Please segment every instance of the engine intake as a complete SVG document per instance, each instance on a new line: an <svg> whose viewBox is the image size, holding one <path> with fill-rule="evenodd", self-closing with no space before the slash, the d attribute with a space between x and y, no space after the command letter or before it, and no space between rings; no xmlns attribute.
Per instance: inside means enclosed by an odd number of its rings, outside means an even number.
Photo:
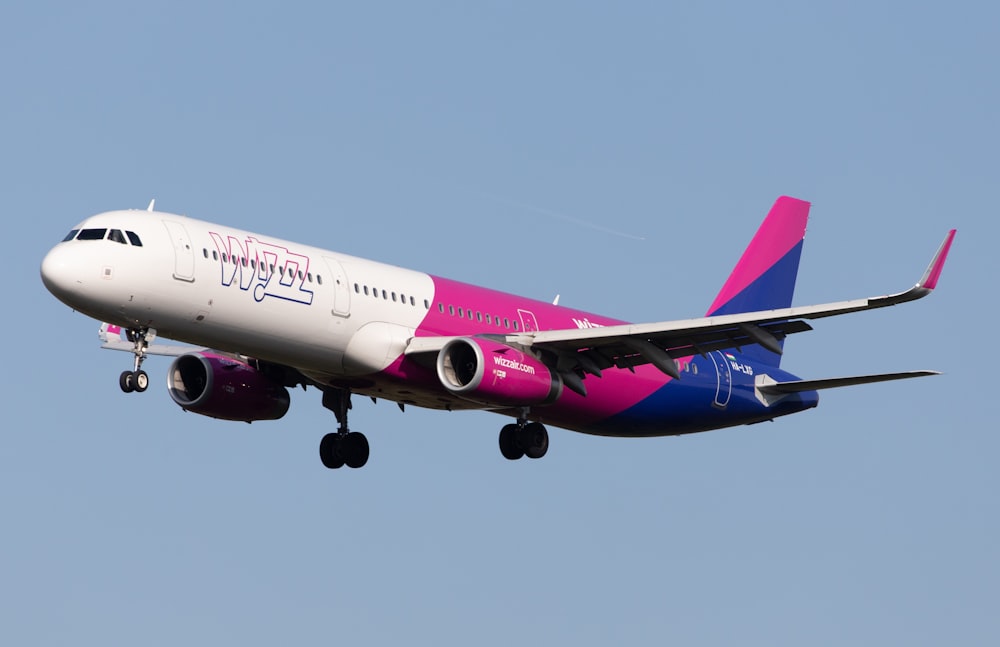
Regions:
<svg viewBox="0 0 1000 647"><path fill-rule="evenodd" d="M256 368L239 360L209 352L195 352L179 356L172 364L168 372L168 392L173 401L186 410L214 418L246 422L278 419L285 415L290 405L289 393L283 386L273 381Z"/></svg>
<svg viewBox="0 0 1000 647"><path fill-rule="evenodd" d="M491 407L504 406L529 406L549 404L557 400L562 391L562 380L534 356L502 343L480 338L455 338L446 343L439 353L437 360L437 374L443 386L458 397Z"/></svg>

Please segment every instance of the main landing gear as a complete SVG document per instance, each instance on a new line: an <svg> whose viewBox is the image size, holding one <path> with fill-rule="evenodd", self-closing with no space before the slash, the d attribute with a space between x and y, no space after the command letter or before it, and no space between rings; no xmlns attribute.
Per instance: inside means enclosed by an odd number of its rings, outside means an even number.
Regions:
<svg viewBox="0 0 1000 647"><path fill-rule="evenodd" d="M517 460L524 456L534 459L542 458L547 452L549 441L547 430L540 422L528 422L524 417L518 419L517 423L505 425L501 430L499 436L499 445L502 455L509 460Z"/></svg>
<svg viewBox="0 0 1000 647"><path fill-rule="evenodd" d="M348 428L348 410L351 409L350 390L332 388L324 391L323 400L323 406L333 411L339 424L337 432L327 434L322 438L319 449L320 457L324 466L330 469L337 469L345 465L351 468L361 468L367 463L369 456L369 444L365 435L358 432L350 432Z"/></svg>
<svg viewBox="0 0 1000 647"><path fill-rule="evenodd" d="M124 393L136 392L144 392L148 387L149 379L147 373L140 368L146 356L150 340L155 334L155 330L149 338L146 337L151 331L147 328L139 328L126 330L127 340L133 343L134 365L133 370L122 372L119 379L119 386Z"/></svg>

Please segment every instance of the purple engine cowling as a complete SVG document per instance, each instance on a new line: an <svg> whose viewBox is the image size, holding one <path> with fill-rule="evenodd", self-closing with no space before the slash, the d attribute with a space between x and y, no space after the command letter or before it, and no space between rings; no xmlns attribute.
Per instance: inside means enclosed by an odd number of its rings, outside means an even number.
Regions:
<svg viewBox="0 0 1000 647"><path fill-rule="evenodd" d="M562 380L534 356L502 343L482 338L460 337L447 342L438 354L437 363L437 374L443 386L458 397L489 406L526 406L550 404L557 400L562 391Z"/></svg>
<svg viewBox="0 0 1000 647"><path fill-rule="evenodd" d="M279 419L287 412L290 402L289 393L284 387L270 379L253 366L239 360L209 352L201 351L178 356L168 371L168 392L173 401L186 410L213 418L247 422Z"/></svg>

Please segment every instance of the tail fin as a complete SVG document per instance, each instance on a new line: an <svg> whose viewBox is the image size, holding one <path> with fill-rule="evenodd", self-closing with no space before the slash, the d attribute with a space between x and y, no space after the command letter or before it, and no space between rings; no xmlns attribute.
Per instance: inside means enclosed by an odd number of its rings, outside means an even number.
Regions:
<svg viewBox="0 0 1000 647"><path fill-rule="evenodd" d="M809 211L810 203L786 196L778 198L709 309L706 316L733 314L790 307L792 301ZM776 367L780 364L780 356L757 345L743 348L745 355Z"/></svg>

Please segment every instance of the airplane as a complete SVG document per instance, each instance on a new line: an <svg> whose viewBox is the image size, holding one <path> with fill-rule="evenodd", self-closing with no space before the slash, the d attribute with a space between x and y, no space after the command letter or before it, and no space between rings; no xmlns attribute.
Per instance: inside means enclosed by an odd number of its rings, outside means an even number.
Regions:
<svg viewBox="0 0 1000 647"><path fill-rule="evenodd" d="M436 410L487 410L512 419L499 430L499 449L505 459L542 458L550 446L546 424L591 435L638 437L678 435L763 422L818 406L819 390L938 374L927 370L802 380L780 368L786 336L813 329L807 321L895 305L922 298L936 287L956 232L950 229L919 281L911 289L888 295L808 306L791 305L811 203L783 195L776 201L703 318L637 324L188 217L148 209L110 211L85 219L47 253L40 267L45 288L69 307L101 322L103 347L132 353L132 368L121 373L118 384L125 393L146 391L150 379L141 366L148 355L174 356L166 377L169 397L185 411L225 420L249 422L280 419L290 407L289 387L314 387L322 393L322 405L334 413L339 427L321 438L319 454L325 468L362 468L371 455L368 438L347 425L353 394ZM192 345L154 343L161 337Z"/></svg>

